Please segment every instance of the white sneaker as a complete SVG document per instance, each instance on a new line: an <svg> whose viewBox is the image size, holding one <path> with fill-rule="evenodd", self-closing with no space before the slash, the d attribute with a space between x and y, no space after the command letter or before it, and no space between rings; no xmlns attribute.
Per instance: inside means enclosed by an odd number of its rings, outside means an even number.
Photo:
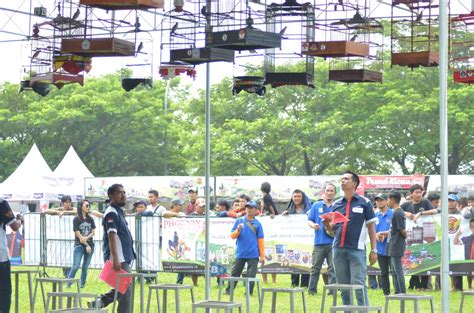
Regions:
<svg viewBox="0 0 474 313"><path fill-rule="evenodd" d="M97 297L95 300L89 301L87 304L89 309L90 308L102 308L104 307L101 297Z"/></svg>

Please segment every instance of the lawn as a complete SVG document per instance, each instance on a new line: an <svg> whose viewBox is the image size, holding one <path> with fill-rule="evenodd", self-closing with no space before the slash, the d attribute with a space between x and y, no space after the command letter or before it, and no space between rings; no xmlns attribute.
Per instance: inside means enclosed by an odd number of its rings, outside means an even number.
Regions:
<svg viewBox="0 0 474 313"><path fill-rule="evenodd" d="M83 290L84 293L100 294L110 289L107 285L98 279L99 271L90 269L88 274L88 278L86 286ZM20 287L19 298L20 308L19 312L29 312L29 305L26 275L20 275ZM308 312L319 312L322 298L321 289L322 280L320 280L319 292L316 296L306 294L306 301ZM369 290L369 299L370 305L384 306L385 300L381 290ZM277 275L277 285L270 283L262 285L264 287L276 287L285 288L291 285L290 275ZM277 312L285 313L290 312L289 307L289 295L278 295ZM461 296L461 292L450 292L450 312L458 312ZM185 290L181 297L181 312L191 312L191 299L188 292ZM204 279L200 276L198 286L194 289L196 301L204 300L205 296L204 283ZM175 283L176 278L176 274L166 273L158 273L158 279L159 283ZM441 312L441 292L438 291L418 293L433 295L435 304L435 312ZM235 291L235 300L241 302L245 303L244 289L240 284ZM62 277L62 270L58 268L46 268L47 274L51 277ZM36 298L35 307L35 312L44 312L41 297L38 287L38 294ZM258 299L256 291L251 299L251 312L258 312ZM211 299L217 299L218 292L218 288L215 277L212 281ZM465 299L464 312L473 312L468 307L474 307L474 297ZM174 312L175 306L173 292L168 297L168 312ZM271 312L271 297L266 295L263 312ZM135 307L134 312L139 312L139 286L137 283L135 294ZM297 312L302 312L302 304L301 297L296 297L295 306ZM421 303L420 308L421 312L429 312L429 303ZM398 303L394 303L389 306L390 312L398 312L399 308ZM156 301L154 296L152 299L152 308L151 312L157 312ZM407 304L406 313L413 312L413 305ZM186 277L184 283L191 284L191 277ZM148 289L145 285L145 307L148 293ZM12 303L11 312L14 312L14 295L12 295ZM14 267L11 269L27 269L32 267ZM330 302L326 302L326 311L329 312ZM223 300L228 301L229 296L224 296ZM80 271L76 274L76 278L80 278ZM50 291L51 287L47 287L46 292ZM468 285L464 280L464 286ZM109 310L111 313L111 304Z"/></svg>

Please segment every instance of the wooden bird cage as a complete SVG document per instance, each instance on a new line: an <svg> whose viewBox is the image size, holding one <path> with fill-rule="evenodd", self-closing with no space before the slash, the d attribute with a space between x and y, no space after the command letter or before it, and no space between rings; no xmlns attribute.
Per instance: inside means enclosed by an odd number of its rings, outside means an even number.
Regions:
<svg viewBox="0 0 474 313"><path fill-rule="evenodd" d="M328 0L323 3L316 5L316 11L323 11L322 18L317 19L314 26L315 32L315 40L303 42L301 46L301 54L329 59L329 80L349 83L360 82L382 82L383 76L382 72L383 66L383 47L382 24L376 20L370 17L370 8L367 1L342 2L341 3Z"/></svg>
<svg viewBox="0 0 474 313"><path fill-rule="evenodd" d="M197 14L191 12L200 12L200 2L193 3L185 3L181 7L171 6L164 16L161 25L161 41L160 70L163 66L163 72L172 73L186 73L194 78L195 70L191 71L185 66L181 66L187 64L195 65L210 62L234 62L234 52L212 47L205 47L205 16ZM170 65L182 69L177 71L167 69Z"/></svg>
<svg viewBox="0 0 474 313"><path fill-rule="evenodd" d="M249 0L223 0L212 3L210 9L205 6L201 11L201 15L205 16L211 25L211 31L206 34L206 47L215 47L235 51L244 51L264 49L279 48L281 45L281 35L267 30L266 27L266 17L265 10L262 10L262 5L258 3L254 4L249 3Z"/></svg>
<svg viewBox="0 0 474 313"><path fill-rule="evenodd" d="M302 55L299 48L302 42L314 41L314 31L315 17L314 8L311 4L297 5L293 2L291 6L286 2L281 5L272 4L266 7L267 27L267 31L280 34L282 41L281 49L266 49L264 61L265 83L270 85L274 88L282 86L295 85L301 85L310 87L314 87L314 57L309 55ZM299 67L295 70L290 71L284 67Z"/></svg>
<svg viewBox="0 0 474 313"><path fill-rule="evenodd" d="M135 10L123 11L121 7L112 7L92 6L86 5L81 18L85 21L81 33L73 34L62 39L61 44L61 51L65 53L69 53L82 56L93 57L122 57L135 56L137 47L136 38L132 37L129 41L124 34L137 33L140 31L140 21L141 11ZM108 1L118 3L123 1Z"/></svg>
<svg viewBox="0 0 474 313"><path fill-rule="evenodd" d="M439 5L437 0L393 0L391 14L391 64L394 65L404 66L413 68L421 66L429 67L438 66L439 62L438 43L439 38L438 33L438 23L437 19L439 11ZM408 8L409 13L402 16L396 15L395 10L399 7Z"/></svg>
<svg viewBox="0 0 474 313"><path fill-rule="evenodd" d="M450 49L450 62L453 72L454 83L465 83L470 84L474 83L474 0L473 2L473 7L471 12L467 14L462 14L451 19L450 28L450 40L451 44Z"/></svg>

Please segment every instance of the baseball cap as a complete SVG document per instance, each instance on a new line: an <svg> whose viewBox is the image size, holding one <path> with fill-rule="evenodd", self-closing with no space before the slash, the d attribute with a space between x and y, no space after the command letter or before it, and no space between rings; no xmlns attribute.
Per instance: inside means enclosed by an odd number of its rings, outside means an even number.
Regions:
<svg viewBox="0 0 474 313"><path fill-rule="evenodd" d="M193 192L197 193L197 187L191 186L193 187L189 187L188 189L188 193Z"/></svg>
<svg viewBox="0 0 474 313"><path fill-rule="evenodd" d="M455 194L449 194L448 196L448 200L457 201L459 201L459 197Z"/></svg>
<svg viewBox="0 0 474 313"><path fill-rule="evenodd" d="M176 205L183 205L184 203L181 199L177 198L175 198L171 200L171 205L175 206Z"/></svg>
<svg viewBox="0 0 474 313"><path fill-rule="evenodd" d="M388 200L388 199L387 195L383 194L384 193L380 193L376 195L374 199L375 200Z"/></svg>
<svg viewBox="0 0 474 313"><path fill-rule="evenodd" d="M250 201L246 203L246 207L247 207L256 208L254 209L258 208L257 203L254 201Z"/></svg>
<svg viewBox="0 0 474 313"><path fill-rule="evenodd" d="M204 198L198 198L196 201L196 205L200 207L202 207L206 205L206 202Z"/></svg>
<svg viewBox="0 0 474 313"><path fill-rule="evenodd" d="M141 204L146 206L148 204L143 200L137 200L137 201L133 203L133 207L135 207Z"/></svg>

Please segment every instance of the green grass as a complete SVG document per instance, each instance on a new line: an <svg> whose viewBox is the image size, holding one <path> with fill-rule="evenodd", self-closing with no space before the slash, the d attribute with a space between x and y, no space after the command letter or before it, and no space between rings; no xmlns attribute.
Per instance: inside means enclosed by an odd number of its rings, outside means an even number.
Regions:
<svg viewBox="0 0 474 313"><path fill-rule="evenodd" d="M98 279L99 271L91 269L88 273L88 280L86 286L81 292L99 294L108 291L110 288L104 283ZM19 312L29 312L29 302L26 275L20 275ZM315 296L310 296L306 293L306 301L308 312L319 312L321 304L322 292L322 278L319 284L319 293ZM381 290L369 290L369 299L370 305L384 306L385 300ZM283 288L291 286L290 275L285 275L279 274L277 277L277 285L270 283L262 285L264 287L278 287ZM277 312L285 313L289 311L289 295L278 295ZM458 312L461 296L461 292L450 292L450 312ZM196 301L205 300L204 279L200 276L198 284L194 289ZM188 292L184 291L181 295L181 312L191 312L191 299ZM433 295L435 304L435 312L441 312L441 291L434 291L432 292L412 292L418 294L426 294ZM168 273L158 273L158 283L175 283L176 278L176 274ZM243 302L245 307L244 288L240 284L235 291L235 301ZM40 291L38 287L38 293L35 304L35 312L44 312ZM62 277L62 270L57 268L47 268L46 271L50 277ZM175 306L174 293L169 293L168 298L168 312L174 312ZM251 312L258 312L258 299L255 291L251 299ZM218 289L216 279L212 277L212 281L211 299L217 299ZM467 297L465 300L465 308L464 312L472 312L468 307L474 307L474 297ZM134 312L139 312L139 287L137 283L135 293L135 305ZM271 297L266 295L263 312L271 312ZM296 297L295 306L297 312L302 312L302 304L301 297ZM392 312L399 312L399 307L398 302L391 302L389 309ZM420 305L421 312L429 312L429 304L423 301ZM151 312L157 312L156 301L154 296L152 299L152 308ZM406 313L413 312L413 305L409 302L406 306ZM326 297L326 311L329 312L330 302L333 298ZM187 284L192 284L190 277L186 277L184 283ZM148 289L145 285L145 307L148 293ZM14 312L14 295L12 295L12 303L11 312ZM27 269L30 267L14 267L12 269ZM228 301L230 296L224 296L223 300ZM46 292L51 291L51 287L47 286ZM77 272L76 278L80 277L80 271ZM464 285L466 288L467 284L465 279ZM111 304L108 311L111 312ZM14 282L12 281L13 288L14 290Z"/></svg>

